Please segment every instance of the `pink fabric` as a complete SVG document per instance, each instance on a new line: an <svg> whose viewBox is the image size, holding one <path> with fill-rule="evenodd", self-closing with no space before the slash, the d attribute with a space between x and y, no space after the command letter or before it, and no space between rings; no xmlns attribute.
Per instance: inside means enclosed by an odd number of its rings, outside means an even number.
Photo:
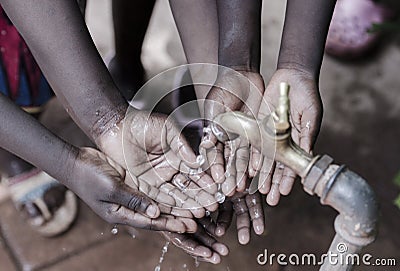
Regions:
<svg viewBox="0 0 400 271"><path fill-rule="evenodd" d="M29 50L28 47L16 29L11 23L1 6L0 8L0 54L4 70L7 76L10 98L14 99L18 96L18 92L20 79L20 74L21 64L24 64L25 69L30 86L32 96L35 97L39 94L39 85L41 76L41 72L37 64Z"/></svg>

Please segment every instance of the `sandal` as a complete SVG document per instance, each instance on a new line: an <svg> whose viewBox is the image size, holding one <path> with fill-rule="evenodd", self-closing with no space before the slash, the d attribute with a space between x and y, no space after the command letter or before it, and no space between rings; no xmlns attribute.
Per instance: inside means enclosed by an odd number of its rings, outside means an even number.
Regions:
<svg viewBox="0 0 400 271"><path fill-rule="evenodd" d="M381 35L381 31L370 31L375 24L381 24L394 18L395 12L386 6L371 0L338 0L335 8L327 38L325 50L328 54L337 57L347 59L352 59L360 57L364 55L373 48L374 48L380 39Z"/></svg>
<svg viewBox="0 0 400 271"><path fill-rule="evenodd" d="M26 216L29 223L32 227L43 236L48 237L53 237L62 233L69 229L77 215L78 204L76 196L57 181L44 172L38 169L34 169L8 179L7 182L9 186L11 197L18 210L22 212Z"/></svg>

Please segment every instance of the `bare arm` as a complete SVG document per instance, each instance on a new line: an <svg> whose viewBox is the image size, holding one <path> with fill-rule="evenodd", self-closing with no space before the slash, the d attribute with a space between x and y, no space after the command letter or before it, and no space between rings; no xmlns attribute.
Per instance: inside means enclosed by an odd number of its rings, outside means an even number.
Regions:
<svg viewBox="0 0 400 271"><path fill-rule="evenodd" d="M282 38L280 52L278 62L278 69L287 68L294 68L308 72L317 79L319 76L324 50L325 43L336 0L319 1L307 0L288 0L287 4L284 28Z"/></svg>
<svg viewBox="0 0 400 271"><path fill-rule="evenodd" d="M163 230L180 232L195 231L197 227L188 219L161 215L158 206L143 194L123 182L130 177L123 168L104 154L94 149L88 148L77 148L63 141L48 130L28 114L24 112L3 95L0 93L0 146L26 160L47 172L74 192L86 202L97 214L110 223L119 223L142 228L150 228L154 230Z"/></svg>
<svg viewBox="0 0 400 271"><path fill-rule="evenodd" d="M286 82L290 84L291 88L289 95L291 102L290 108L292 128L292 136L295 142L308 152L312 150L321 125L322 113L322 106L318 84L326 38L336 0L319 1L307 0L287 0L285 21L278 61L277 70L268 84L264 96L266 102L261 105L259 115L260 119L269 113L269 109L277 105L279 95L278 88L280 82ZM294 172L288 168L278 165L271 170L269 168L271 161L265 156L263 167L260 174L260 191L267 195L267 202L271 205L276 205L281 195L289 195L296 177Z"/></svg>
<svg viewBox="0 0 400 271"><path fill-rule="evenodd" d="M245 71L259 72L260 68L260 59L261 51L260 47L261 37L261 8L262 2L258 0L243 1L239 0L217 0L219 29L219 48L218 52L219 60L219 64L238 70Z"/></svg>
<svg viewBox="0 0 400 271"><path fill-rule="evenodd" d="M127 105L112 80L92 41L76 1L64 0L42 0L38 1L28 0L0 0L1 4L10 18L26 41L48 81L72 117L88 136L95 140L104 131L123 118Z"/></svg>

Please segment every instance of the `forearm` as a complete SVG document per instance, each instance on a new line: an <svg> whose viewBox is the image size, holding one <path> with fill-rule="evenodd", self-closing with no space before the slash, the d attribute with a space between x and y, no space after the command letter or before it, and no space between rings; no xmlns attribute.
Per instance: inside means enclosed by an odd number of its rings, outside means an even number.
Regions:
<svg viewBox="0 0 400 271"><path fill-rule="evenodd" d="M278 68L292 68L301 70L310 73L317 81L318 79L323 57L326 38L328 31L336 0L317 1L311 0L288 0L287 3L284 27L278 61Z"/></svg>
<svg viewBox="0 0 400 271"><path fill-rule="evenodd" d="M219 31L219 49L218 54L219 60L219 64L242 71L259 72L260 68L260 57L261 51L260 47L261 39L261 8L262 4L260 0L251 0L247 1L237 0L217 0L218 11Z"/></svg>
<svg viewBox="0 0 400 271"><path fill-rule="evenodd" d="M0 93L0 147L4 148L50 174L61 182L67 185L68 175L73 164L77 153L77 149L63 141L48 130L32 117L23 111L15 105L7 98Z"/></svg>
<svg viewBox="0 0 400 271"><path fill-rule="evenodd" d="M43 0L39 1L27 0L0 0L1 4L26 41L48 81L72 117L85 132L89 136L94 140L106 129L110 127L123 118L127 105L114 84L91 39L76 1L68 0Z"/></svg>

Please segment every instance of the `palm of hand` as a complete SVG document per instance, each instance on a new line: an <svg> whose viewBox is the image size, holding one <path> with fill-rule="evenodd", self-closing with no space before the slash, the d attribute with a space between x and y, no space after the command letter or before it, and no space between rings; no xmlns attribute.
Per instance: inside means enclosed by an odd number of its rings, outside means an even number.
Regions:
<svg viewBox="0 0 400 271"><path fill-rule="evenodd" d="M292 127L291 135L295 143L296 143L307 152L311 152L314 143L319 131L322 117L322 104L318 89L317 82L308 74L299 70L289 69L281 69L276 71L266 89L264 97L264 101L261 105L258 117L262 119L270 112L269 108L275 108L278 103L279 93L279 85L282 81L287 83L292 87L289 93L290 105L290 120ZM275 205L279 202L280 194L284 195L288 195L292 188L296 175L288 168L279 163L270 170L271 158L264 157L263 165L260 172L260 180L259 187L260 193L267 194L267 202L271 205Z"/></svg>

